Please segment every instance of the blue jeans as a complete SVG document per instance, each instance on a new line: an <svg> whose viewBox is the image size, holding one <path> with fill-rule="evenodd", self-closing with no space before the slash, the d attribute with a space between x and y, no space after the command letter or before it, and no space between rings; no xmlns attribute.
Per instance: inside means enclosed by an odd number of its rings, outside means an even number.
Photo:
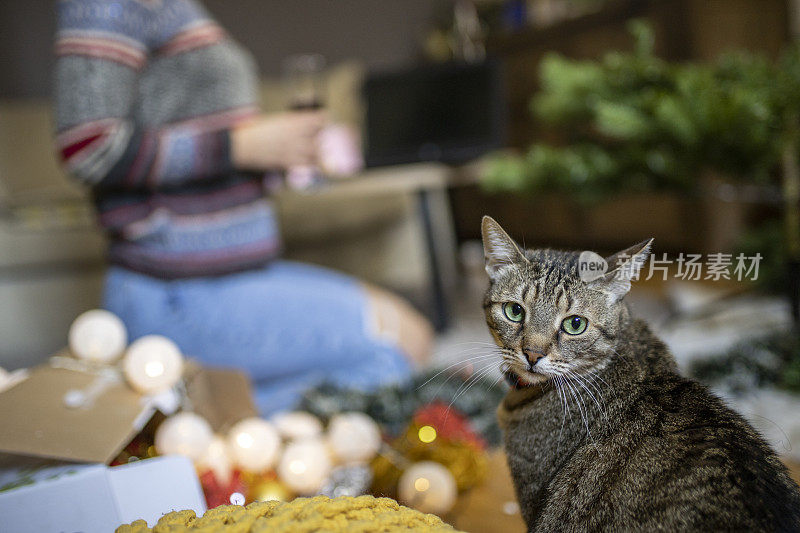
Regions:
<svg viewBox="0 0 800 533"><path fill-rule="evenodd" d="M225 276L174 280L161 280L113 266L107 274L103 306L125 322L131 340L150 334L162 334L176 342L184 354L210 366L234 367L247 372L253 381L256 405L264 416L294 407L305 391L326 380L339 385L367 390L408 380L412 374L410 364L397 347L375 336L369 331L367 318L368 304L365 292L357 281L344 275L315 266L280 260L260 269Z"/></svg>

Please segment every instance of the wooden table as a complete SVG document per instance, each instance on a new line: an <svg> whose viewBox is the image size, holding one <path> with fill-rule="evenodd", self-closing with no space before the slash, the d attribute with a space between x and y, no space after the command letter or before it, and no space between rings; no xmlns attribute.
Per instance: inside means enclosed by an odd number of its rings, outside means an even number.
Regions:
<svg viewBox="0 0 800 533"><path fill-rule="evenodd" d="M457 529L471 533L513 533L526 531L526 527L519 511L511 478L506 462L504 451L498 449L490 452L488 470L489 474L487 480L482 484L462 495L457 502L453 510L444 518Z"/></svg>

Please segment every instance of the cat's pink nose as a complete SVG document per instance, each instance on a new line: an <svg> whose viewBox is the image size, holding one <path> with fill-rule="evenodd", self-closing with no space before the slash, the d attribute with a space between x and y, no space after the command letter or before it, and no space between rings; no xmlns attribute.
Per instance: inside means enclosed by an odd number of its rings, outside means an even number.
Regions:
<svg viewBox="0 0 800 533"><path fill-rule="evenodd" d="M541 352L542 351L535 350L531 348L523 348L523 352L531 365L535 365L538 361L547 355Z"/></svg>

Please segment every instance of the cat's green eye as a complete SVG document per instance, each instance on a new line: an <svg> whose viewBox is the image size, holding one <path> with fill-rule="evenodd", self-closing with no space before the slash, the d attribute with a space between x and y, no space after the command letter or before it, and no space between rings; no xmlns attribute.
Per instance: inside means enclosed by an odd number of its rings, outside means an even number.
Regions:
<svg viewBox="0 0 800 533"><path fill-rule="evenodd" d="M522 322L524 315L524 311L523 307L519 304L515 302L508 302L503 305L503 311L506 317L510 320L514 322Z"/></svg>
<svg viewBox="0 0 800 533"><path fill-rule="evenodd" d="M588 320L584 317L575 315L568 317L562 321L562 330L568 334L573 335L578 335L582 333L586 330L588 324Z"/></svg>

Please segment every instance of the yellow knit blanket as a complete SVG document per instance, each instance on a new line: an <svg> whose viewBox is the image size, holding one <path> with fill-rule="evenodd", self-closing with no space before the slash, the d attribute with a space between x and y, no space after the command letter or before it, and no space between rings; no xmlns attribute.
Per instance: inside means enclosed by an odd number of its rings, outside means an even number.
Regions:
<svg viewBox="0 0 800 533"><path fill-rule="evenodd" d="M369 496L328 498L324 496L310 498L298 498L289 503L276 501L256 502L246 506L224 505L209 510L199 519L192 510L177 511L165 514L151 530L143 519L117 527L116 533L177 533L189 531L193 533L299 533L316 531L335 532L393 532L406 531L429 532L455 532L453 528L434 515L422 513L399 504L394 499Z"/></svg>

